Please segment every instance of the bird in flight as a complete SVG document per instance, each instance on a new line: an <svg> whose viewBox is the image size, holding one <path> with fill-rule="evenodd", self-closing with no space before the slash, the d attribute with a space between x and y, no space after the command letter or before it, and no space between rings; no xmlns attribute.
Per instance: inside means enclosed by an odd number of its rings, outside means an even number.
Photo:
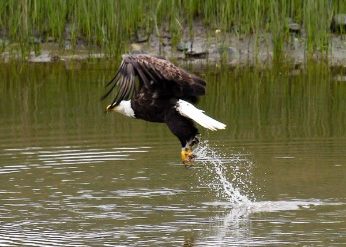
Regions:
<svg viewBox="0 0 346 247"><path fill-rule="evenodd" d="M193 153L193 149L199 144L199 133L194 123L195 122L205 128L214 131L220 129L225 129L226 125L206 115L203 110L197 108L192 104L197 101L198 97L205 94L206 81L197 76L189 73L183 69L176 66L172 63L164 58L145 54L127 54L122 56L122 62L115 75L112 79L106 86L107 90L102 99L106 98L114 93L112 102L106 108L106 112L118 112L128 117L140 119L152 122L166 123L171 132L178 138L181 144L181 159L183 164L190 166L196 157Z"/></svg>

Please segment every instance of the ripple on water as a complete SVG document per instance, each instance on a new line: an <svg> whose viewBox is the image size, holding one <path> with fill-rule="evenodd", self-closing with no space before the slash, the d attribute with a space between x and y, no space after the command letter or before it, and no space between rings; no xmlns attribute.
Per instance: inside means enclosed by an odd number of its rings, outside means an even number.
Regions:
<svg viewBox="0 0 346 247"><path fill-rule="evenodd" d="M243 204L233 205L227 202L222 201L216 202L205 202L203 204L209 207L215 207L224 209L224 212L215 217L212 226L213 232L210 237L202 238L198 244L203 243L203 246L221 246L228 242L230 246L242 246L283 245L288 234L286 228L290 228L290 234L294 237L301 236L296 240L301 243L306 234L306 243L318 242L322 247L324 245L317 236L321 233L319 227L326 230L324 226L324 218L330 218L328 214L330 210L337 219L342 215L334 212L340 207L344 207L345 203L336 202L328 200L311 199L309 200L298 200L266 201L252 202L248 204ZM255 228L258 233L262 230L266 230L270 226L273 232L265 236L256 236L252 229ZM315 226L320 226L315 229L309 229L314 232L311 236L311 232L307 232L299 227L302 224L311 224ZM309 214L315 214L319 216L317 222L309 218ZM329 224L341 224L340 219L327 222ZM305 212L300 215L308 214L304 217L297 218L298 211ZM298 226L297 229L292 230L293 226ZM329 235L334 238L332 230ZM329 210L320 210L327 207ZM262 217L264 212L267 217ZM316 238L310 237L315 236Z"/></svg>
<svg viewBox="0 0 346 247"><path fill-rule="evenodd" d="M149 147L128 147L130 148L123 147L119 148L115 147L101 148L87 148L80 146L53 146L51 147L36 147L12 148L0 150L0 161L2 165L0 168L0 174L5 174L18 172L30 169L30 167L45 168L53 166L74 165L96 163L101 163L111 161L116 161L135 160L133 156L137 153L141 153L148 152Z"/></svg>
<svg viewBox="0 0 346 247"><path fill-rule="evenodd" d="M19 243L23 245L58 246L80 246L90 244L90 240L95 244L108 242L109 244L140 245L147 245L160 243L165 244L173 244L178 240L174 238L176 232L189 232L191 228L196 232L200 232L199 238L195 242L196 246L221 246L226 244L232 246L266 245L270 244L277 245L284 244L284 232L280 236L280 229L286 225L296 225L308 223L305 218L295 219L296 222L289 220L292 215L288 212L303 211L313 211L317 207L328 207L342 205L336 202L313 199L309 200L273 201L252 202L248 205L241 204L235 205L225 201L203 202L199 205L195 205L187 208L185 204L176 204L169 206L158 206L147 204L131 204L126 207L120 207L116 204L95 205L100 211L95 213L95 208L88 207L83 212L81 205L74 204L79 215L76 219L64 218L54 220L33 222L25 221L18 223L8 223L0 225L0 245L14 245ZM112 227L106 224L102 230L96 230L91 223L87 223L88 219L95 219L123 221L123 224ZM269 226L263 224L267 222L275 232L265 237L258 237L251 229L255 226L257 231ZM71 231L59 230L58 225L78 226L83 227L83 231ZM167 221L158 221L152 220L160 216L162 212L166 214L170 213L176 216ZM320 221L329 218L328 224L337 223L330 220L330 212L319 212ZM259 213L274 213L265 218L256 216ZM214 217L210 217L210 212L221 211ZM275 212L282 212L279 217L275 216ZM302 238L305 232L298 232ZM209 212L206 216L202 216L204 212ZM315 239L307 239L311 242Z"/></svg>

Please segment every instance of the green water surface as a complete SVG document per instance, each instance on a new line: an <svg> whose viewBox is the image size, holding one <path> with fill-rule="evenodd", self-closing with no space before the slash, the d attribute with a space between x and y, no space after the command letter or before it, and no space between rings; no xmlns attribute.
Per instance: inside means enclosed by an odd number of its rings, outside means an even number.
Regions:
<svg viewBox="0 0 346 247"><path fill-rule="evenodd" d="M211 158L223 160L217 164L207 160L197 161L194 168L187 169L179 163L180 144L165 125L149 123L102 112L108 102L99 102L105 82L111 78L116 68L113 62L74 62L51 64L24 64L16 63L2 64L0 68L0 246L168 246L279 246L283 245L340 246L346 242L346 82L334 80L336 75L322 65L312 65L300 73L278 69L255 71L251 69L236 69L208 67L195 72L207 80L207 95L201 99L198 106L211 116L227 124L225 131L209 132L201 129L202 145L219 154ZM249 200L245 203L236 203L227 196L221 177L242 195ZM217 168L222 168L222 177L217 175Z"/></svg>

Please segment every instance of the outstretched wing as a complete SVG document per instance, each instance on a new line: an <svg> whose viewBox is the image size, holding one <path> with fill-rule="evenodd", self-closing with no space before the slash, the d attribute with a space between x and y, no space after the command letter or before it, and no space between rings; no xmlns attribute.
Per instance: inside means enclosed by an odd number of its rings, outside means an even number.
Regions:
<svg viewBox="0 0 346 247"><path fill-rule="evenodd" d="M199 96L205 94L205 81L198 77L189 73L173 64L164 58L142 54L136 55L124 55L123 60L116 74L110 82L105 86L110 87L105 95L102 97L103 99L110 95L114 88L118 87L118 91L110 107L115 107L122 100L131 98L137 91L135 78L137 77L139 82L139 88L144 87L154 95L158 97L169 97L186 98Z"/></svg>

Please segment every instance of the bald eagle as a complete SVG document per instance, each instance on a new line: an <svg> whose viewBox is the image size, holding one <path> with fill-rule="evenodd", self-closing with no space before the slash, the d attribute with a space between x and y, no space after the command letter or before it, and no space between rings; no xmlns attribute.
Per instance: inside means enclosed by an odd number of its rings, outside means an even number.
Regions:
<svg viewBox="0 0 346 247"><path fill-rule="evenodd" d="M192 151L197 145L199 141L198 135L199 133L194 123L195 122L207 129L212 130L224 129L226 125L204 114L204 111L197 108L192 104L201 96L205 94L205 90L206 82L197 76L189 73L183 69L176 66L164 58L145 54L138 54L128 55L122 55L122 61L120 66L115 75L106 86L107 90L102 99L106 98L114 92L116 92L112 102L106 108L106 112L114 111L122 114L128 117L140 119L152 122L166 123L171 132L178 138L181 144L181 157L183 164L190 164L196 158Z"/></svg>

